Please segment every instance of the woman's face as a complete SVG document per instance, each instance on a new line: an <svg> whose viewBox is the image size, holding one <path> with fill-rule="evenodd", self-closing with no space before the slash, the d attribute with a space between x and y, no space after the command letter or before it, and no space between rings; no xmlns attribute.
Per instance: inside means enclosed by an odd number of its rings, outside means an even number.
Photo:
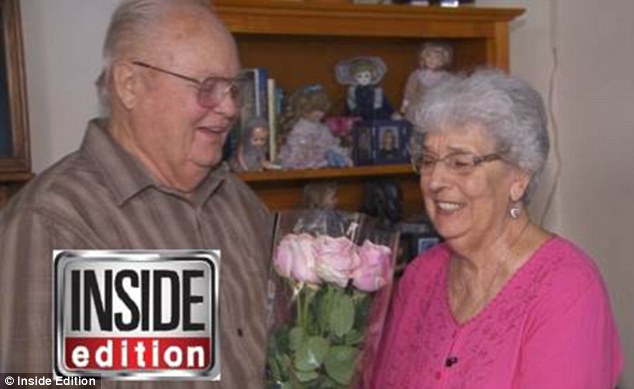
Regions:
<svg viewBox="0 0 634 389"><path fill-rule="evenodd" d="M499 159L477 164L470 172L458 172L449 168L442 162L438 162L420 177L420 184L427 212L439 234L445 238L449 244L472 248L491 243L503 233L510 219L507 212L510 202L519 200L528 183L528 176L517 168ZM429 158L440 159L453 154L470 154L476 156L495 154L495 144L486 134L485 129L478 125L470 125L463 128L447 128L444 132L427 135L424 146L424 153Z"/></svg>

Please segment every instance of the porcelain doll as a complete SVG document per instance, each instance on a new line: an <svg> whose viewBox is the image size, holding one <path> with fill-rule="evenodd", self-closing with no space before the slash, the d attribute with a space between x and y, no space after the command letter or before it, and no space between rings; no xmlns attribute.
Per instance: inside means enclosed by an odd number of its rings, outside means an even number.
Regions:
<svg viewBox="0 0 634 389"><path fill-rule="evenodd" d="M316 183L311 183L304 186L302 202L303 207L309 209L334 210L338 207L337 186L335 182L320 182Z"/></svg>
<svg viewBox="0 0 634 389"><path fill-rule="evenodd" d="M347 231L343 228L347 225L345 215L338 207L337 184L334 182L318 182L304 185L302 200L302 207L305 211L303 216L299 219L294 230L311 231L317 234L327 234L331 236L344 236Z"/></svg>
<svg viewBox="0 0 634 389"><path fill-rule="evenodd" d="M283 168L290 169L310 169L328 167L340 167L353 166L348 150L340 146L340 142L322 121L330 107L331 103L324 87L320 85L310 85L297 91L290 97L287 109L282 120L282 127L287 133L285 141L279 153L279 159Z"/></svg>
<svg viewBox="0 0 634 389"><path fill-rule="evenodd" d="M365 121L388 119L392 118L394 111L384 95L383 90L380 83L387 71L385 63L378 57L356 57L351 59L341 61L337 64L335 69L337 81L343 85L348 85L347 97L346 102L347 114L353 116L359 116Z"/></svg>
<svg viewBox="0 0 634 389"><path fill-rule="evenodd" d="M229 161L229 164L232 170L237 172L250 171L263 171L261 170L272 168L272 164L267 159L269 132L268 123L266 119L260 117L256 117L248 121L243 131L243 138L240 142L236 151Z"/></svg>
<svg viewBox="0 0 634 389"><path fill-rule="evenodd" d="M432 87L450 75L446 69L451 65L453 58L453 51L450 45L441 42L431 41L426 41L419 50L418 57L419 68L410 74L406 83L403 99L400 108L400 113L410 120L412 120L410 108L424 96L425 91Z"/></svg>

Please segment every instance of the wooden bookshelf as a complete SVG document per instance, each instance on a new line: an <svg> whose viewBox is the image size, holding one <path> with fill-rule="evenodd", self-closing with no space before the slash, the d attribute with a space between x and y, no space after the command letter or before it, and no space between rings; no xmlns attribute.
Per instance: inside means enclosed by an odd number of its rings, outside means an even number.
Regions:
<svg viewBox="0 0 634 389"><path fill-rule="evenodd" d="M214 0L212 5L236 37L244 67L266 67L279 86L290 92L310 83L324 84L333 98L335 115L343 111L346 89L337 83L334 76L334 66L341 59L364 55L381 57L388 66L388 72L382 84L385 94L393 106L398 106L407 77L417 67L417 49L425 39L441 39L450 43L454 49L453 71L468 71L484 66L509 70L509 22L524 12L520 9L485 8L472 6L449 8L400 5L357 5L339 2L260 0ZM398 179L404 194L404 208L407 213L417 213L422 211L417 177L406 164L332 169L255 172L240 175L273 210L298 206L304 184L316 181L337 181L339 189L339 202L344 209L357 210L360 201L364 183L382 178Z"/></svg>

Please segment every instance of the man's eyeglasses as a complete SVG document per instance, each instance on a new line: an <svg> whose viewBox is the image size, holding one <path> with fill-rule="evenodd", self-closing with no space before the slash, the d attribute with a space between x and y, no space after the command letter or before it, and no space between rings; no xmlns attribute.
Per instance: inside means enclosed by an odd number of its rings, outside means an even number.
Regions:
<svg viewBox="0 0 634 389"><path fill-rule="evenodd" d="M207 108L213 108L219 105L227 95L232 99L234 103L238 106L242 105L246 81L245 79L240 77L236 78L229 78L210 76L201 81L194 78L156 67L140 61L133 61L132 64L157 71L166 74L197 84L198 88L197 100L200 106Z"/></svg>
<svg viewBox="0 0 634 389"><path fill-rule="evenodd" d="M467 175L473 172L479 164L502 159L498 154L490 154L479 156L469 153L452 153L440 159L429 155L424 155L419 158L413 158L411 161L414 171L423 176L430 175L434 168L439 163L441 163L451 172L458 175Z"/></svg>

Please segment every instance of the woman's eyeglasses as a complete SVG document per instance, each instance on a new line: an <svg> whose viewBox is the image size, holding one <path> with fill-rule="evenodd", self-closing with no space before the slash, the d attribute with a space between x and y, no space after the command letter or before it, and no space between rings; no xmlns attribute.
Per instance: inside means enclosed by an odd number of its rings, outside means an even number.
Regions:
<svg viewBox="0 0 634 389"><path fill-rule="evenodd" d="M502 159L498 154L489 154L480 156L469 153L452 153L442 158L438 158L428 155L424 155L418 158L412 158L411 163L415 172L422 176L430 175L438 163L442 163L450 172L459 175L467 175L473 172L477 166L483 163L489 162Z"/></svg>
<svg viewBox="0 0 634 389"><path fill-rule="evenodd" d="M234 78L229 78L210 76L201 81L194 78L156 67L140 61L133 61L132 64L176 77L197 84L198 88L197 100L200 106L207 108L213 108L219 105L226 96L229 96L238 107L242 105L246 83L246 79L242 77Z"/></svg>

